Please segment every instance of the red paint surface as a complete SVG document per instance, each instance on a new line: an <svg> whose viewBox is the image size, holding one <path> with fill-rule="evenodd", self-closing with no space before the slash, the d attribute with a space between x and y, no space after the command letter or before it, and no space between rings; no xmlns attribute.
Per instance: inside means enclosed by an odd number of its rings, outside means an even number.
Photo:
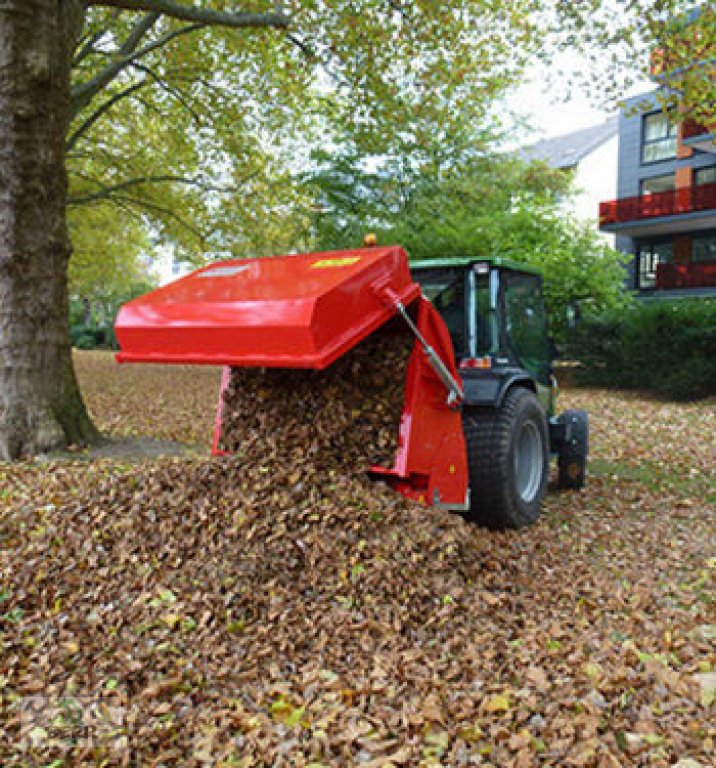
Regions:
<svg viewBox="0 0 716 768"><path fill-rule="evenodd" d="M405 252L398 246L266 258L226 261L213 264L122 306L114 328L121 350L117 355L118 362L144 362L279 367L325 368L394 315L394 309L385 301L384 292L388 287L407 304L420 294L419 286L412 281Z"/></svg>
<svg viewBox="0 0 716 768"><path fill-rule="evenodd" d="M447 390L431 367L421 345L416 342L409 363L406 378L404 405L400 423L399 446L392 469L373 467L371 473L386 480L397 490L409 498L429 505L434 503L436 490L441 504L460 505L464 503L468 486L467 456L460 411L446 406ZM445 323L429 301L421 296L418 306L417 323L419 331L447 365L452 375L459 382L452 343Z"/></svg>

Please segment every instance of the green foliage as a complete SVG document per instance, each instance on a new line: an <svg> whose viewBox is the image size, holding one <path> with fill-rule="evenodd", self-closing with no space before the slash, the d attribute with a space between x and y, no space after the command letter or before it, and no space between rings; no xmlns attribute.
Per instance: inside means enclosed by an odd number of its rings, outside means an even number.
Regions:
<svg viewBox="0 0 716 768"><path fill-rule="evenodd" d="M153 286L148 255L151 251L152 245L145 227L137 219L124 215L108 202L104 201L93 205L70 209L68 213L68 223L72 237L73 253L69 266L68 281L70 295L90 299L95 315L104 306L113 304L113 297L131 294L135 285ZM84 322L83 315L77 321Z"/></svg>
<svg viewBox="0 0 716 768"><path fill-rule="evenodd" d="M72 345L77 348L86 350L91 349L104 348L117 349L117 344L113 326L95 326L77 325L70 328L70 337Z"/></svg>
<svg viewBox="0 0 716 768"><path fill-rule="evenodd" d="M677 14L666 19L660 35L664 71L663 84L675 95L674 102L682 105L681 115L705 126L713 126L716 121L716 80L713 67L716 56L716 6L712 3L703 3L698 6L698 14Z"/></svg>
<svg viewBox="0 0 716 768"><path fill-rule="evenodd" d="M317 189L318 210L313 227L317 248L350 247L360 243L366 231L376 231L379 242L403 244L413 260L470 256L502 256L539 268L544 276L544 288L552 335L562 341L566 330L566 309L569 302L580 301L593 313L618 306L624 301L622 256L604 244L592 227L572 220L564 211L569 194L570 176L539 164L528 166L504 156L486 155L472 150L452 157L448 163L423 163L415 170L399 168L391 160L373 172L364 171L365 163L356 156L339 156L332 168L325 163L312 180Z"/></svg>
<svg viewBox="0 0 716 768"><path fill-rule="evenodd" d="M259 22L255 28L229 29L174 17L171 12L138 14L92 4L87 11L84 33L76 48L72 88L73 120L66 144L70 191L69 224L76 251L71 264L71 293L94 296L99 285L117 292L147 273L147 261L159 244L175 248L178 259L198 262L207 256L265 255L308 248L313 193L295 174L306 168L311 148L353 143L361 156L391 156L393 188L384 191L392 208L400 207L416 169L444 170L456 145L462 162L467 142L475 139L475 127L494 123L494 103L509 87L520 82L525 67L569 45L595 54L594 81L608 97L622 97L626 83L617 79L605 90L604 62L609 62L609 75L648 61L647 51L657 43L668 44L677 61L693 54L693 45L685 43L681 2L653 0L623 8L623 23L615 30L609 2L544 3L455 0L448 2L375 3L371 0L296 0L281 7L287 26ZM713 83L699 67L686 67L675 90L689 104L711 105ZM695 22L704 40L713 40L714 13L707 8ZM432 230L438 248L444 238L458 242L460 222L446 222L443 232ZM335 219L324 224L347 239L356 239L345 223ZM259 14L276 11L269 0L255 0L248 9ZM187 14L208 4L181 4Z"/></svg>
<svg viewBox="0 0 716 768"><path fill-rule="evenodd" d="M673 399L682 400L694 399L716 395L716 299L683 299L635 302L627 308L588 319L579 326L570 342L570 355L584 366L579 378L585 383L649 390Z"/></svg>
<svg viewBox="0 0 716 768"><path fill-rule="evenodd" d="M73 121L67 141L72 240L78 245L74 263L74 283L90 271L90 262L107 261L111 273L132 273L141 254L150 254L156 242L173 246L180 260L198 261L207 256L251 256L304 248L311 203L310 191L295 180L296 171L306 164L311 147L324 145L347 127L366 152L439 145L441 132L458 119L483 120L495 97L519 78L534 48L543 46L539 20L530 16L528 0L503 5L481 0L379 4L369 0L298 0L283 7L287 28L258 21L256 28L231 29L174 18L170 10L155 14L134 14L96 4L87 9L85 33L77 48L73 77ZM273 2L258 0L241 9L261 14L276 11ZM124 242L121 252L104 242L116 234ZM190 13L212 4L176 4ZM115 220L98 225L94 220L109 216Z"/></svg>
<svg viewBox="0 0 716 768"><path fill-rule="evenodd" d="M85 302L78 297L71 299L69 310L70 336L72 345L78 348L87 349L102 347L107 348L116 348L117 344L114 329L114 321L121 306L128 301L149 291L155 286L151 283L137 282L119 290L112 285L95 288L95 293L89 301L89 324L85 324Z"/></svg>
<svg viewBox="0 0 716 768"><path fill-rule="evenodd" d="M89 325L93 327L112 324L120 307L125 303L138 296L143 295L156 287L154 281L140 280L133 282L121 282L117 285L111 282L94 285L90 283L86 287L87 292L74 296L70 301L69 317L71 326L85 324L85 308L84 299L88 299L90 312Z"/></svg>
<svg viewBox="0 0 716 768"><path fill-rule="evenodd" d="M86 327L80 323L76 324L70 324L70 339L72 346L77 346L77 343L81 337L87 335Z"/></svg>
<svg viewBox="0 0 716 768"><path fill-rule="evenodd" d="M83 350L89 350L94 349L98 346L94 334L86 333L82 333L77 339L74 345L77 348Z"/></svg>
<svg viewBox="0 0 716 768"><path fill-rule="evenodd" d="M76 298L70 300L69 307L69 322L71 333L72 329L83 324L85 320L85 308L83 302Z"/></svg>
<svg viewBox="0 0 716 768"><path fill-rule="evenodd" d="M713 75L713 63L716 56L716 6L703 0L641 0L629 3L617 3L610 0L575 0L561 3L552 23L553 42L558 48L585 53L590 62L583 75L578 77L580 87L601 102L618 103L633 86L647 79L653 79L651 65L664 63L655 71L664 88L662 96L665 105L679 105L678 120L692 119L704 125L713 125L716 120L716 79Z"/></svg>

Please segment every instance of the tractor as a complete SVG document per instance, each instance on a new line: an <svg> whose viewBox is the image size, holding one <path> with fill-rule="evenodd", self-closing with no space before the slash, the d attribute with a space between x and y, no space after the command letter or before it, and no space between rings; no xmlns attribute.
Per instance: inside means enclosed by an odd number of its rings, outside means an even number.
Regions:
<svg viewBox="0 0 716 768"><path fill-rule="evenodd" d="M539 272L500 258L467 258L411 263L399 246L373 246L360 249L216 262L122 306L116 322L119 362L206 364L224 366L212 452L221 454L223 394L234 366L325 369L370 335L383 333L399 324L415 338L407 368L396 456L392 467L371 467L370 475L417 502L459 511L470 520L491 528L521 528L537 520L548 482L550 454L557 457L560 486L575 489L584 486L589 422L581 410L555 414L556 384L552 371L553 345L549 339Z"/></svg>
<svg viewBox="0 0 716 768"><path fill-rule="evenodd" d="M548 481L550 454L557 457L559 486L579 490L585 483L588 442L588 418L586 412L571 410L555 416L557 385L552 369L556 348L549 336L542 292L542 278L538 271L505 259L495 257L454 259L411 263L411 273L444 321L450 334L464 393L461 410L467 455L470 489L475 489L466 512L469 519L492 528L518 528L536 521Z"/></svg>

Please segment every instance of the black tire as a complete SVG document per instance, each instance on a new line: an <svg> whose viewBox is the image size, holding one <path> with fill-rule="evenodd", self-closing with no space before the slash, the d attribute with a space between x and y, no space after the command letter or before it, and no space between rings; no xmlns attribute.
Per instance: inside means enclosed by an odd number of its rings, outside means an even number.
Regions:
<svg viewBox="0 0 716 768"><path fill-rule="evenodd" d="M534 393L522 387L517 387L508 391L499 409L469 407L463 408L463 423L466 441L470 488L470 509L466 516L470 521L493 529L520 528L535 522L539 517L542 500L547 488L549 469L549 438L545 414Z"/></svg>
<svg viewBox="0 0 716 768"><path fill-rule="evenodd" d="M587 412L579 410L567 410L558 418L567 425L569 437L560 447L558 459L558 484L560 488L569 489L582 489L586 482L586 470L588 450L588 441L589 429Z"/></svg>

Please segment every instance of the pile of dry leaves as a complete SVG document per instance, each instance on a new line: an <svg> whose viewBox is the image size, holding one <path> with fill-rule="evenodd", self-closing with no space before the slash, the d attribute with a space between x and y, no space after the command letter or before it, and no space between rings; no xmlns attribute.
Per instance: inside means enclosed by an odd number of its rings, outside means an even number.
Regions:
<svg viewBox="0 0 716 768"><path fill-rule="evenodd" d="M368 355L339 380L297 374L286 387L271 374L236 375L227 403L227 441L238 453L220 460L167 460L134 467L105 461L1 467L0 587L0 763L24 765L424 766L660 766L714 765L715 710L714 509L706 495L659 482L650 485L603 471L582 494L550 495L542 522L525 532L497 533L475 529L456 515L412 505L380 484L367 481L357 467L393 450L392 370L403 361ZM171 370L155 369L159 386L170 387ZM301 408L318 416L308 428ZM385 359L385 372L369 363Z"/></svg>
<svg viewBox="0 0 716 768"><path fill-rule="evenodd" d="M408 357L412 348L404 336L377 336L363 342L324 371L280 369L234 368L224 397L222 447L233 453L249 454L270 452L270 457L280 465L296 463L299 468L309 460L311 464L361 474L373 464L391 465L396 451Z"/></svg>

